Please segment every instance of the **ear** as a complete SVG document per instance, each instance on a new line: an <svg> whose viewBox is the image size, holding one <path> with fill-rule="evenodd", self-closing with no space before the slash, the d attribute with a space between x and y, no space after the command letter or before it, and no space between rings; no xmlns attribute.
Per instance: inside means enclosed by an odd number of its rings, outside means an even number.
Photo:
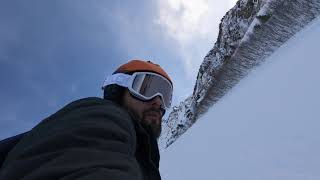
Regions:
<svg viewBox="0 0 320 180"><path fill-rule="evenodd" d="M111 84L113 85L109 85L104 88L104 99L110 100L116 103L121 105L123 100L124 93L126 89L126 88L119 86L115 84Z"/></svg>

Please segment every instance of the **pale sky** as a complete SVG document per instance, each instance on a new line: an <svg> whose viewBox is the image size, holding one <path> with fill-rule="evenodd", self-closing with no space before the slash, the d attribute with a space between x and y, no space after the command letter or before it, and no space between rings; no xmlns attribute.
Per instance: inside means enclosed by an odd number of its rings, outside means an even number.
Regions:
<svg viewBox="0 0 320 180"><path fill-rule="evenodd" d="M235 5L236 1L234 0L230 1L210 0L190 0L186 1L182 0L161 0L163 1L158 1L159 15L155 22L163 26L166 33L178 43L179 54L181 55L181 60L184 66L185 73L188 79L193 80L197 73L199 67L205 55L212 47L217 37L219 24L222 17L227 11Z"/></svg>

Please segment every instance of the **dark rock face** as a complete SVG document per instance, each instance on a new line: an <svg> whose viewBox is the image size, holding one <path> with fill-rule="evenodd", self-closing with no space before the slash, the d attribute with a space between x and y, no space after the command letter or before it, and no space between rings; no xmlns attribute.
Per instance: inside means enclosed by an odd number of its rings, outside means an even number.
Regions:
<svg viewBox="0 0 320 180"><path fill-rule="evenodd" d="M219 28L219 34L216 42L214 46L205 57L199 69L196 82L193 93L179 105L174 107L163 125L164 129L159 143L162 148L166 148L171 144L190 127L194 124L197 119L203 114L244 77L248 74L250 70L260 64L273 52L291 37L320 14L320 0L292 0L288 1L282 0L240 0L232 9L228 11L221 21Z"/></svg>

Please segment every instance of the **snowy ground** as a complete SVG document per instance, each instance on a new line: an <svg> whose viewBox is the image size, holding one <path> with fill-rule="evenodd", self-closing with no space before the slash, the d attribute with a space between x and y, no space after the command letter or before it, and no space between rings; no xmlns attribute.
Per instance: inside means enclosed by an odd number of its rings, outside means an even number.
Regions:
<svg viewBox="0 0 320 180"><path fill-rule="evenodd" d="M161 153L161 172L163 180L209 180L213 179L222 180L233 180L237 179L250 180L320 180L320 72L319 49L320 35L320 20L319 18L298 34L267 59L265 63L253 71L205 114L201 119L170 147Z"/></svg>

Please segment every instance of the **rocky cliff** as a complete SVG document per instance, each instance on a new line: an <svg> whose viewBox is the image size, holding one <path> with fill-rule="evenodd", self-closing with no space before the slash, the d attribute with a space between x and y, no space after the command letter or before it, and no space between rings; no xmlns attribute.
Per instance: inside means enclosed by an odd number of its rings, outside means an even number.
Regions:
<svg viewBox="0 0 320 180"><path fill-rule="evenodd" d="M191 127L197 120L203 114L244 77L249 73L251 69L259 65L273 52L297 32L314 19L320 15L320 0L239 0L233 8L228 11L221 21L219 28L219 34L214 46L205 57L199 69L195 86L191 95L177 106L173 107L167 119L163 121L163 132L159 142L161 148L166 148Z"/></svg>

